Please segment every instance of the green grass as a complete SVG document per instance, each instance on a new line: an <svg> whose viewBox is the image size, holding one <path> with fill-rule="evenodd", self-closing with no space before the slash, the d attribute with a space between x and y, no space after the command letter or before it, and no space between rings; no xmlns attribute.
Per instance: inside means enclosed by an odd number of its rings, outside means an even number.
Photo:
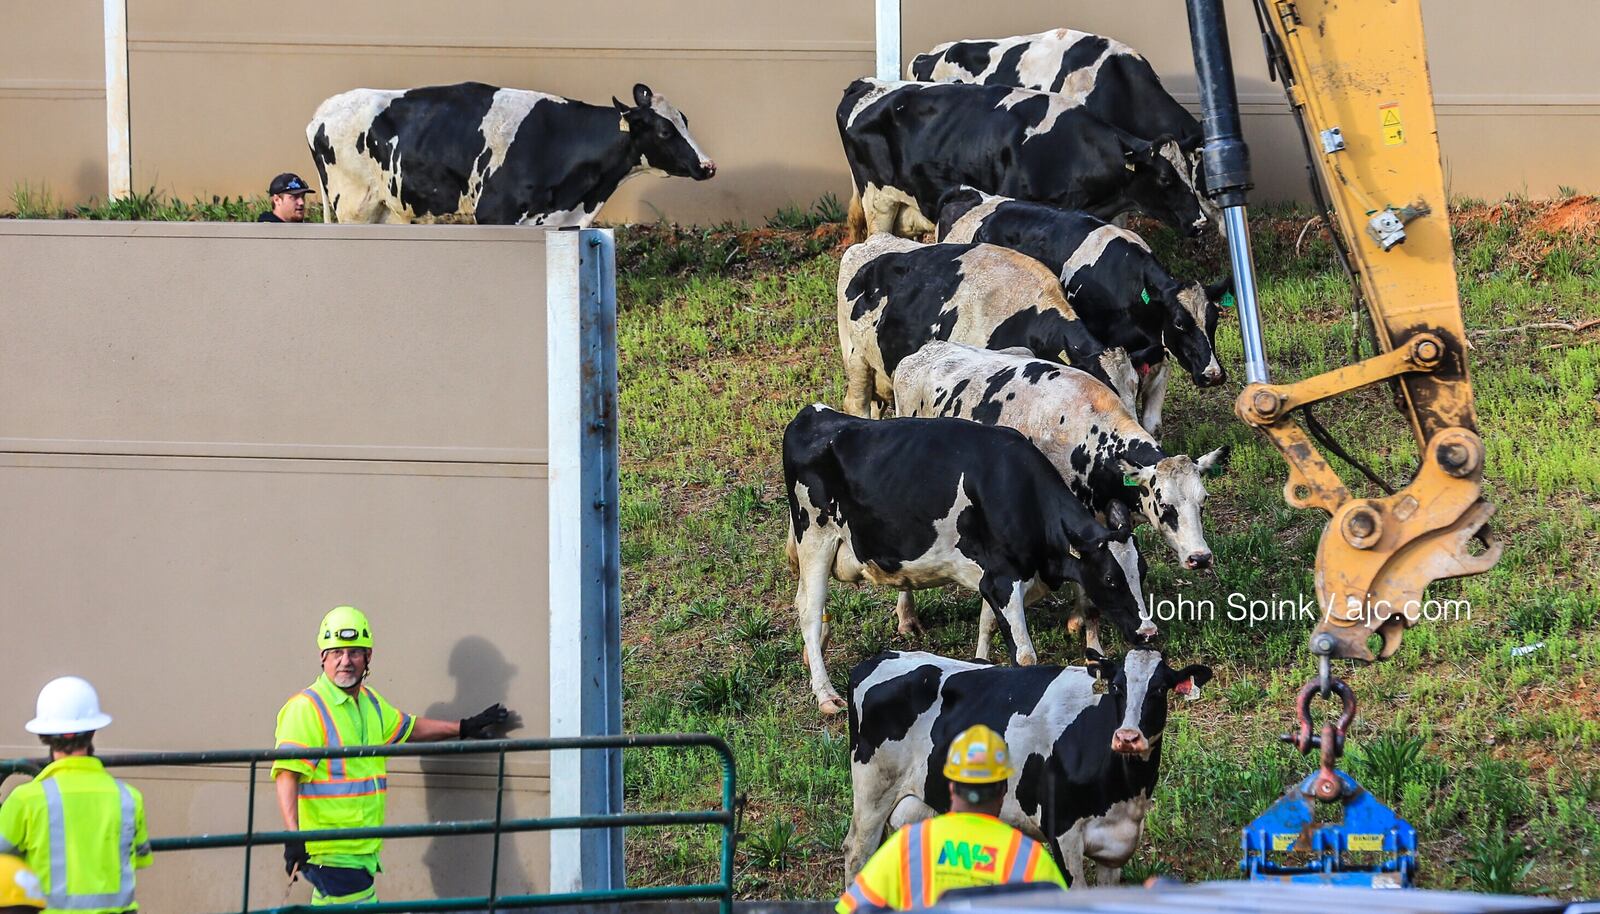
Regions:
<svg viewBox="0 0 1600 914"><path fill-rule="evenodd" d="M651 226L619 229L622 513L628 730L718 732L733 744L746 801L737 867L741 893L750 897L832 897L842 887L841 847L851 803L843 720L821 719L806 683L783 544L786 518L778 447L783 426L803 406L842 398L834 307L835 237L817 238L813 210L792 209L755 232ZM1600 634L1595 582L1600 579L1600 351L1594 334L1531 331L1477 336L1472 366L1479 421L1489 447L1487 491L1507 553L1489 574L1434 586L1429 595L1471 601L1471 619L1416 627L1394 661L1349 675L1362 704L1346 765L1420 828L1424 886L1600 895L1600 803ZM1174 660L1212 664L1218 677L1199 703L1174 702L1156 807L1130 872L1194 880L1235 876L1239 828L1316 765L1274 739L1291 724L1290 702L1314 668L1303 648L1309 625L1295 621L1225 624L1225 594L1314 594L1310 573L1323 518L1282 505L1283 460L1231 416L1242 358L1236 321L1224 321L1218 343L1233 383L1213 392L1174 382L1164 436L1169 447L1193 453L1232 443L1229 473L1210 481L1207 522L1218 573L1193 575L1171 565L1151 531L1142 528L1154 591L1217 601L1218 621L1168 624ZM1600 318L1600 270L1591 244L1530 231L1537 204L1513 202L1456 215L1463 304L1470 329ZM1278 209L1254 214L1269 355L1277 378L1297 378L1344 364L1350 347L1349 294L1316 230L1295 250L1305 213ZM828 671L841 688L850 665L888 646L968 656L974 645L977 597L951 589L917 594L928 636L912 640L895 633L892 592L833 584L829 610L836 618ZM1383 389L1319 406L1319 417L1353 453L1393 479L1407 478L1417 451ZM711 757L643 751L627 761L628 805L639 809L704 808L717 803L717 769ZM715 831L630 833L631 884L715 876ZM1226 259L1215 238L1193 246L1158 231L1152 240L1179 272L1214 280ZM1030 612L1030 627L1047 662L1072 662L1082 643L1065 635L1063 609L1047 603ZM1542 641L1543 648L1514 658L1511 648Z"/></svg>
<svg viewBox="0 0 1600 914"><path fill-rule="evenodd" d="M253 222L259 214L271 208L267 196L249 197L211 196L209 200L197 198L187 202L167 195L153 187L143 192L134 192L128 197L102 201L97 198L88 203L68 206L57 199L47 186L21 182L12 189L9 210L0 209L0 216L28 219L68 219L213 222ZM306 218L308 222L321 222L321 205L313 196L307 204Z"/></svg>

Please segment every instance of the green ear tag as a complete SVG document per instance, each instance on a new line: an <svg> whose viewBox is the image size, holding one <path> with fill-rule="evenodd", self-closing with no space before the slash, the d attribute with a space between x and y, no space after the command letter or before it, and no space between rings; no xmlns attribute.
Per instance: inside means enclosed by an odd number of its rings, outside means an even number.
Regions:
<svg viewBox="0 0 1600 914"><path fill-rule="evenodd" d="M1219 304L1220 308L1233 308L1235 305L1235 300L1233 292L1225 292Z"/></svg>
<svg viewBox="0 0 1600 914"><path fill-rule="evenodd" d="M1128 487L1137 487L1139 484L1136 478L1130 475L1123 475L1123 484Z"/></svg>
<svg viewBox="0 0 1600 914"><path fill-rule="evenodd" d="M1141 289L1141 296L1142 300L1145 304L1149 304L1151 300L1149 293L1147 289Z"/></svg>

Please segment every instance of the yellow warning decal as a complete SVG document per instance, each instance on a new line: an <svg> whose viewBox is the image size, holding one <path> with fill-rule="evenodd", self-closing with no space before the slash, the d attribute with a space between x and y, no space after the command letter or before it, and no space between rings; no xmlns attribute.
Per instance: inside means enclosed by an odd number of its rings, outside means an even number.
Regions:
<svg viewBox="0 0 1600 914"><path fill-rule="evenodd" d="M1380 119L1384 146L1390 146L1404 145L1404 131L1398 103L1390 103L1379 107Z"/></svg>
<svg viewBox="0 0 1600 914"><path fill-rule="evenodd" d="M1382 851L1384 847L1384 836L1380 834L1350 834L1346 836L1346 848L1351 851Z"/></svg>
<svg viewBox="0 0 1600 914"><path fill-rule="evenodd" d="M1272 842L1272 851L1277 852L1287 851L1292 848L1298 836L1295 832L1287 834L1274 834L1271 836Z"/></svg>

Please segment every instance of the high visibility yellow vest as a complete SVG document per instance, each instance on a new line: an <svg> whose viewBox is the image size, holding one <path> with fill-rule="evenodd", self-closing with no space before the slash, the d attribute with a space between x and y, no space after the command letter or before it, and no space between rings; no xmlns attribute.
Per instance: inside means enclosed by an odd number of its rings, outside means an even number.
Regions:
<svg viewBox="0 0 1600 914"><path fill-rule="evenodd" d="M33 781L17 787L0 807L0 852L22 857L39 879L46 895L46 912L72 912L82 914L136 910L134 869L149 866L152 861L141 792L107 774L100 760L89 756L68 756L49 764Z"/></svg>
<svg viewBox="0 0 1600 914"><path fill-rule="evenodd" d="M356 697L348 694L322 675L309 687L289 699L279 712L275 740L276 747L316 748L346 746L396 744L407 741L413 729L416 718L393 708L378 692L363 686ZM273 776L286 769L300 775L298 811L299 827L304 830L382 826L387 788L386 758L279 760L272 767ZM318 857L376 857L383 842L379 838L307 842L307 851L315 863L350 865L347 860L323 861Z"/></svg>
<svg viewBox="0 0 1600 914"><path fill-rule="evenodd" d="M952 813L909 825L893 834L866 864L836 905L837 914L855 914L877 910L909 910L933 906L944 892L957 888L1016 882L1046 882L1067 888L1058 866L1041 845L995 817L974 813Z"/></svg>

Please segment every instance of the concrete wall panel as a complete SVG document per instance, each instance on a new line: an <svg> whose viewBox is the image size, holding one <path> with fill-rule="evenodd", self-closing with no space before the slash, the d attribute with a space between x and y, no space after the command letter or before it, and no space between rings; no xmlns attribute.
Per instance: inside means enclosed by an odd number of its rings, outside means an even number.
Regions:
<svg viewBox="0 0 1600 914"><path fill-rule="evenodd" d="M0 306L0 576L5 593L0 690L14 699L0 729L0 758L34 755L41 749L22 729L33 694L49 678L72 673L92 679L115 722L99 737L100 751L270 748L279 706L318 675L315 626L328 607L353 602L371 615L377 640L370 683L403 710L452 721L500 700L522 715L524 737L548 735L548 489L545 376L544 233L519 229L0 222L0 274L9 278ZM152 835L244 830L246 803L244 768L128 770L123 775L147 792ZM459 759L392 763L391 823L493 816L492 762ZM382 890L390 898L485 892L486 839L393 842ZM208 852L215 869L166 854L141 882L140 901L153 910L225 910L237 903L243 852ZM547 841L531 836L514 840L503 865L503 892L547 887ZM540 754L511 760L517 815L547 814L549 758ZM282 903L281 855L268 848L256 860L257 907ZM257 828L279 827L269 785L257 802Z"/></svg>

